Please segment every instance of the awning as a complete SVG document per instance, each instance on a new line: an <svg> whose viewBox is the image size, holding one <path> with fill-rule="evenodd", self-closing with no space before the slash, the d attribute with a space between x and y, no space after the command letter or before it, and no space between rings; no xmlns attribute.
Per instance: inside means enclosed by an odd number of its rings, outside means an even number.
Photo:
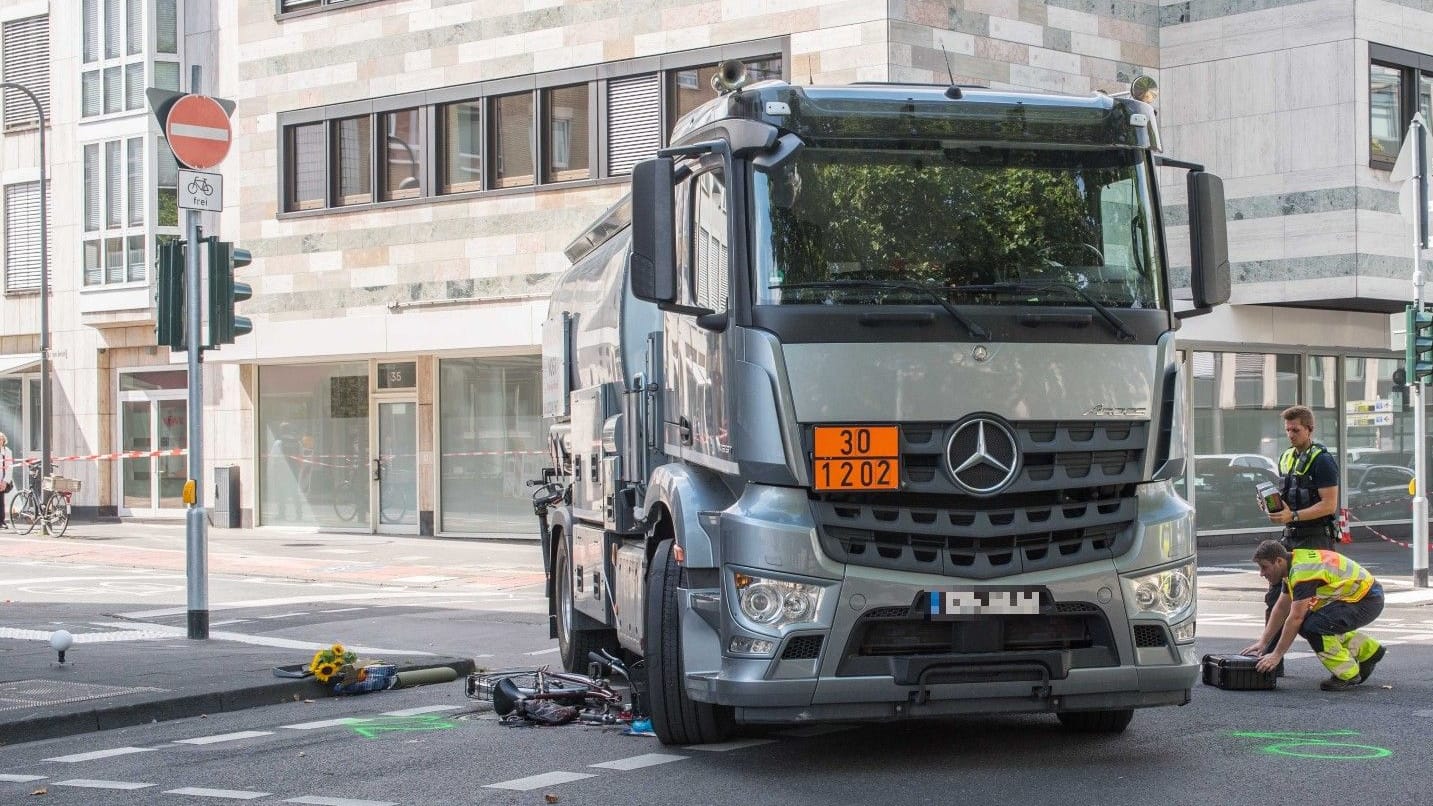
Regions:
<svg viewBox="0 0 1433 806"><path fill-rule="evenodd" d="M33 354L18 354L0 355L0 375L23 372L39 365L41 361L41 356L38 352Z"/></svg>

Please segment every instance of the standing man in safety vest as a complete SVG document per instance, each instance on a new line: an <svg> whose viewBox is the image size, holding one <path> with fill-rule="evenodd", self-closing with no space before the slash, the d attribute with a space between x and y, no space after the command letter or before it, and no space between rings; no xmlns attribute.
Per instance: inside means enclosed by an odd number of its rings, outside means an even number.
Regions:
<svg viewBox="0 0 1433 806"><path fill-rule="evenodd" d="M1260 639L1244 649L1244 654L1261 656L1256 666L1259 671L1273 671L1280 663L1298 635L1306 638L1331 676L1319 685L1324 691L1342 691L1367 681L1387 652L1375 639L1356 631L1374 621L1384 609L1383 587L1369 572L1353 560L1332 550L1295 549L1291 553L1278 541L1266 540L1259 545L1253 557L1263 577L1282 591ZM1276 638L1277 642L1272 651L1259 653Z"/></svg>
<svg viewBox="0 0 1433 806"><path fill-rule="evenodd" d="M1312 409L1297 404L1282 411L1285 431L1291 445L1279 458L1279 472L1282 476L1280 491L1283 507L1268 513L1270 522L1284 526L1282 541L1287 549L1333 550L1335 543L1339 469L1336 461L1325 446L1313 441L1314 419ZM1265 597L1267 622L1280 594L1280 585L1271 583Z"/></svg>

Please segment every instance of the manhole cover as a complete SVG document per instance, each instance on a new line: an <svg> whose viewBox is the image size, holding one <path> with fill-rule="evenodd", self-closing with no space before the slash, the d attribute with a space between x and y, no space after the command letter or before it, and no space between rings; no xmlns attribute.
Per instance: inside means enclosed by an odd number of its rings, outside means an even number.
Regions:
<svg viewBox="0 0 1433 806"><path fill-rule="evenodd" d="M164 691L164 689L145 687L126 687L41 680L24 680L0 684L0 711L84 701L144 692Z"/></svg>

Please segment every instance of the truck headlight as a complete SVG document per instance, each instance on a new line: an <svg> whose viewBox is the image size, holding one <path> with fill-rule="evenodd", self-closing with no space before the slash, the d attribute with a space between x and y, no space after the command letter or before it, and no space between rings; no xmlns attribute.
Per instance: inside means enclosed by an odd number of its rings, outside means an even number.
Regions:
<svg viewBox="0 0 1433 806"><path fill-rule="evenodd" d="M765 626L780 627L790 624L814 621L819 609L823 588L817 585L764 578L738 572L734 576L738 607L743 615L754 623Z"/></svg>
<svg viewBox="0 0 1433 806"><path fill-rule="evenodd" d="M1136 613L1144 614L1149 613L1160 615L1168 618L1181 613L1193 605L1195 597L1196 564L1192 561L1183 565L1156 572L1122 579L1128 605Z"/></svg>

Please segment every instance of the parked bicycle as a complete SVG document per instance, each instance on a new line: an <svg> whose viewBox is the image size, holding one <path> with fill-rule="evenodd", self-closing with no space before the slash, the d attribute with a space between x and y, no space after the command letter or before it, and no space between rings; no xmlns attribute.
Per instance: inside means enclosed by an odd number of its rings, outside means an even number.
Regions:
<svg viewBox="0 0 1433 806"><path fill-rule="evenodd" d="M81 481L54 474L41 478L41 469L37 463L28 466L29 485L16 493L10 504L8 515L11 526L17 533L24 535L31 533L37 524L42 526L42 534L58 537L63 536L69 523L72 506L72 496L81 489Z"/></svg>

